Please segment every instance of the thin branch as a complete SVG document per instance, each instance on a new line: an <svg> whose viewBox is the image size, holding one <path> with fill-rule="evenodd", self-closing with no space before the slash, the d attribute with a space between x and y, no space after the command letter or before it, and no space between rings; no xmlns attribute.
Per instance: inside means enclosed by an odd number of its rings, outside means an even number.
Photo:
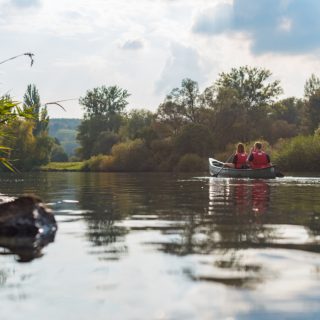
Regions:
<svg viewBox="0 0 320 320"><path fill-rule="evenodd" d="M67 110L59 103L69 101L79 100L76 98L72 98L74 99L68 99L56 101L50 102L43 104L47 107L49 105L57 105L63 109L65 111Z"/></svg>
<svg viewBox="0 0 320 320"><path fill-rule="evenodd" d="M29 53L24 53L10 58L0 62L0 64L2 64L8 61L13 60L17 58L25 55L29 57L31 61L31 68L34 62L34 59L33 58L34 54L32 53L27 52Z"/></svg>

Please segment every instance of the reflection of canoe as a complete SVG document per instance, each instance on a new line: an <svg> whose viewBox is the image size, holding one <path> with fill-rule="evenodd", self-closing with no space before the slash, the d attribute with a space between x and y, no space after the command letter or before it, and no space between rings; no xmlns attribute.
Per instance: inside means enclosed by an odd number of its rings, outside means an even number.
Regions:
<svg viewBox="0 0 320 320"><path fill-rule="evenodd" d="M270 179L276 178L276 174L275 167L273 166L267 168L255 169L237 169L225 167L222 168L223 164L223 163L215 159L211 158L209 158L209 170L211 175L214 176L224 177L237 178Z"/></svg>

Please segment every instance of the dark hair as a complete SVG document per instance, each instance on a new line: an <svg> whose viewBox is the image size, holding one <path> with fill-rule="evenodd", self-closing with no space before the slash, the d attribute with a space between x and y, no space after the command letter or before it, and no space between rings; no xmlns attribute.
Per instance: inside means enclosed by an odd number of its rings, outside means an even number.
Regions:
<svg viewBox="0 0 320 320"><path fill-rule="evenodd" d="M260 142L255 142L255 148L259 149L259 151L262 147L262 143Z"/></svg>
<svg viewBox="0 0 320 320"><path fill-rule="evenodd" d="M243 143L238 143L237 148L237 152L240 153L244 153L245 151L245 149Z"/></svg>

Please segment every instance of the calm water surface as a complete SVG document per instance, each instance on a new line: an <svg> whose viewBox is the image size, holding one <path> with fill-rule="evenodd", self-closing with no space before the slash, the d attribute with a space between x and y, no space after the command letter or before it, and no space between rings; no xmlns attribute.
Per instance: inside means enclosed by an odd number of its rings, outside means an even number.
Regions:
<svg viewBox="0 0 320 320"><path fill-rule="evenodd" d="M107 319L320 319L320 178L299 178L289 177L273 180L235 180L192 175L180 176L165 174L52 173L33 173L21 175L2 175L0 179L0 194L11 197L27 193L37 194L51 207L57 219L59 228L54 241L32 256L30 262L23 262L19 251L0 248L0 319L66 319L70 320Z"/></svg>

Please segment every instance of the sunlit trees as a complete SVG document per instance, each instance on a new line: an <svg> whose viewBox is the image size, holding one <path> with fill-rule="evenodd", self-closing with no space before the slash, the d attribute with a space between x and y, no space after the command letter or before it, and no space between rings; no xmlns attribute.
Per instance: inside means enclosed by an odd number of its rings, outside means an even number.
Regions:
<svg viewBox="0 0 320 320"><path fill-rule="evenodd" d="M117 134L121 125L123 112L128 103L127 98L131 95L124 89L122 89L117 86L105 87L107 86L101 86L88 91L84 97L80 98L79 102L84 108L85 112L83 120L79 127L77 138L80 143L79 153L82 158L87 159L93 155L106 152L106 150L101 150L97 144L99 144L98 140L99 136L104 139L108 138L108 135L112 135Z"/></svg>
<svg viewBox="0 0 320 320"><path fill-rule="evenodd" d="M226 134L228 135L232 132L238 134L238 140L246 141L267 135L270 125L268 118L269 107L282 92L282 89L278 80L270 81L271 72L267 69L245 66L237 68L232 68L230 72L222 72L212 86L207 88L202 95L202 99L205 105L214 110L215 118L214 124L212 130L217 131L214 126L226 124ZM230 142L234 141L233 137Z"/></svg>
<svg viewBox="0 0 320 320"><path fill-rule="evenodd" d="M11 146L11 142L14 136L15 135L10 135L10 128L14 126L16 122L20 119L32 119L32 114L28 110L24 110L20 107L18 102L13 101L9 95L5 95L0 98L0 162L5 166L11 170L13 170L13 167L9 160L10 156L12 152Z"/></svg>
<svg viewBox="0 0 320 320"><path fill-rule="evenodd" d="M275 99L282 93L282 89L278 80L270 81L270 78L272 74L269 70L261 68L245 66L237 68L232 68L229 73L222 72L219 76L214 85L218 91L222 88L227 88L234 89L238 94L240 100L244 104L248 111L263 106L273 103Z"/></svg>

